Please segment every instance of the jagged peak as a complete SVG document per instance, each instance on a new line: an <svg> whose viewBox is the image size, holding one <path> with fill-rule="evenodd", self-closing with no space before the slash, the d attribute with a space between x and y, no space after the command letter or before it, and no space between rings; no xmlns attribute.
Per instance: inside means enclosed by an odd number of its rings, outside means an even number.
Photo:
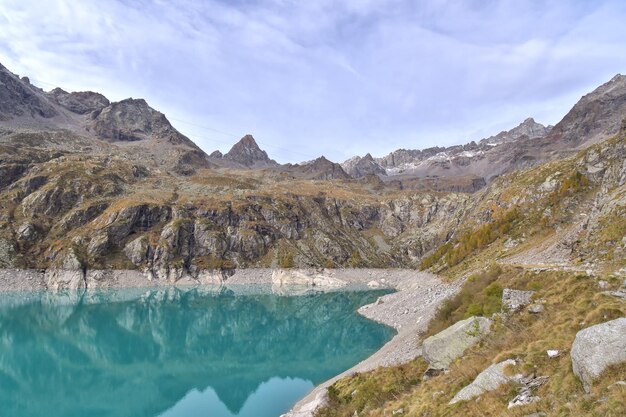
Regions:
<svg viewBox="0 0 626 417"><path fill-rule="evenodd" d="M224 156L224 158L234 161L246 166L251 167L258 164L265 165L274 165L277 163L270 159L265 151L261 149L254 138L251 134L245 134Z"/></svg>

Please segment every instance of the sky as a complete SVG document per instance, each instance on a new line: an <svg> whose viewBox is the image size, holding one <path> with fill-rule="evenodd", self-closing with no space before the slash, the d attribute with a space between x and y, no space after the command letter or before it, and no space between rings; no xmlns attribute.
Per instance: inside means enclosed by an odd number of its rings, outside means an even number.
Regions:
<svg viewBox="0 0 626 417"><path fill-rule="evenodd" d="M322 155L339 162L356 155L382 156L398 148L415 149L464 143L510 129L529 116L544 124L556 124L580 97L619 73L626 74L626 2L622 0L465 0L308 0L1 0L0 5L0 63L46 90L59 86L69 91L99 91L113 101L130 97L146 99L151 106L164 113L174 126L208 152L229 149L241 136L251 133L270 156L280 162L300 162Z"/></svg>

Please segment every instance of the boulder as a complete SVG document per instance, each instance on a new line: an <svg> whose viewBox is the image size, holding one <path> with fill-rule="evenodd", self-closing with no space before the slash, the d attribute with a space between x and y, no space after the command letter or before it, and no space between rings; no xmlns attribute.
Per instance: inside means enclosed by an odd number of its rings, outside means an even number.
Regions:
<svg viewBox="0 0 626 417"><path fill-rule="evenodd" d="M449 367L450 363L461 356L467 349L480 341L489 331L492 321L484 317L471 317L458 322L437 334L429 337L423 343L423 353L424 359L428 362L431 369L445 369Z"/></svg>
<svg viewBox="0 0 626 417"><path fill-rule="evenodd" d="M472 383L465 387L457 393L449 403L450 404L454 404L460 401L466 401L476 397L486 392L495 390L502 385L515 379L504 374L504 370L506 366L510 365L512 366L516 364L515 360L510 359L499 363L491 365L479 374Z"/></svg>
<svg viewBox="0 0 626 417"><path fill-rule="evenodd" d="M626 362L626 318L621 318L589 327L578 332L572 345L571 354L572 366L574 374L578 376L582 382L586 392L590 391L593 380L598 378L607 367Z"/></svg>
<svg viewBox="0 0 626 417"><path fill-rule="evenodd" d="M534 291L525 291L506 288L503 291L502 300L503 306L512 311L516 311L529 304L530 304L532 295L534 294Z"/></svg>
<svg viewBox="0 0 626 417"><path fill-rule="evenodd" d="M123 250L125 254L131 262L136 265L140 265L148 261L150 253L150 246L147 237L142 236L133 240L126 245Z"/></svg>

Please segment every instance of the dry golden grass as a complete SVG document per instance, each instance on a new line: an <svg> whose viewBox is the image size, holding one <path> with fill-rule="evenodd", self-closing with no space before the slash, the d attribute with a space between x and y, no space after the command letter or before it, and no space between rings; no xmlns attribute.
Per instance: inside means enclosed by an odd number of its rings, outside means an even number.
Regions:
<svg viewBox="0 0 626 417"><path fill-rule="evenodd" d="M581 329L626 315L626 306L615 298L601 294L594 278L562 272L536 272L506 267L495 280L483 279L483 289L495 283L503 287L537 290L534 300L542 300L546 310L540 314L532 314L526 311L495 317L492 332L482 343L466 352L463 358L452 364L449 372L425 381L402 385L404 380L421 381L422 367L409 368L413 373L401 373L396 369L380 369L360 378L343 379L332 388L338 392L342 401L333 403L334 411L324 410L319 416L352 416L356 410L360 416L390 416L395 409L403 408L405 416L523 416L540 410L550 416L626 416L625 390L623 386L608 386L617 381L626 379L626 366L618 366L609 370L596 382L590 395L585 395L579 380L572 372L569 352L576 333ZM513 385L504 386L494 392L482 395L478 399L449 406L450 399L489 365L510 358L520 359L520 364L508 372L550 376L548 382L536 391L542 400L534 404L507 410L507 403L517 394ZM404 388L391 395L382 395L377 402L364 404L358 393L363 385L369 388L370 380L380 387L400 385ZM457 319L452 315L435 319L428 333L433 333ZM477 300L461 296L458 310L466 309ZM563 352L561 356L550 360L545 351L549 349L557 349ZM345 394L357 391L354 401ZM475 280L468 283L468 288L478 285ZM481 292L480 288L471 288L471 292ZM616 286L620 283L613 280L610 285Z"/></svg>

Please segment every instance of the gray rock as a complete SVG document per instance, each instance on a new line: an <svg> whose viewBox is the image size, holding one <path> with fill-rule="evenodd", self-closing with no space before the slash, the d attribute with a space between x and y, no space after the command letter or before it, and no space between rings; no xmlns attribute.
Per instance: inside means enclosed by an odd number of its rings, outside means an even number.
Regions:
<svg viewBox="0 0 626 417"><path fill-rule="evenodd" d="M529 306L528 311L533 314L538 314L544 312L545 308L543 304L531 304L533 305Z"/></svg>
<svg viewBox="0 0 626 417"><path fill-rule="evenodd" d="M515 360L511 359L499 363L491 365L479 374L472 383L465 387L457 393L449 403L450 404L454 404L460 401L466 401L476 397L486 392L495 390L502 385L508 383L514 379L504 374L505 367L510 365L512 366L516 364Z"/></svg>
<svg viewBox="0 0 626 417"><path fill-rule="evenodd" d="M44 279L47 289L58 291L58 290L68 290L86 289L86 283L84 274L82 270L71 269L49 269L45 271Z"/></svg>
<svg viewBox="0 0 626 417"><path fill-rule="evenodd" d="M589 327L578 332L573 343L571 351L572 367L575 374L579 377L583 384L585 391L589 392L591 388L593 380L598 378L607 367L626 362L626 318L620 318L608 322Z"/></svg>
<svg viewBox="0 0 626 417"><path fill-rule="evenodd" d="M149 260L149 250L150 248L148 240L144 235L128 243L124 248L124 252L127 257L136 265L140 265Z"/></svg>
<svg viewBox="0 0 626 417"><path fill-rule="evenodd" d="M508 404L508 409L515 408L515 407L528 405L538 401L542 398L533 394L533 391L542 385L546 383L549 378L550 377L544 376L535 377L533 374L529 376L517 379L519 384L518 393Z"/></svg>
<svg viewBox="0 0 626 417"><path fill-rule="evenodd" d="M0 267L5 268L14 266L16 259L15 249L13 245L10 241L0 238Z"/></svg>
<svg viewBox="0 0 626 417"><path fill-rule="evenodd" d="M504 306L511 311L517 311L526 305L530 304L532 296L534 293L534 291L525 291L506 288L503 291L502 301Z"/></svg>
<svg viewBox="0 0 626 417"><path fill-rule="evenodd" d="M451 362L462 356L465 350L479 342L489 331L492 322L488 318L480 317L472 317L458 322L443 331L424 340L423 345L423 355L431 369L444 369L448 368Z"/></svg>
<svg viewBox="0 0 626 417"><path fill-rule="evenodd" d="M39 234L36 226L31 223L27 222L19 226L17 230L17 237L19 241L31 243L36 240Z"/></svg>

